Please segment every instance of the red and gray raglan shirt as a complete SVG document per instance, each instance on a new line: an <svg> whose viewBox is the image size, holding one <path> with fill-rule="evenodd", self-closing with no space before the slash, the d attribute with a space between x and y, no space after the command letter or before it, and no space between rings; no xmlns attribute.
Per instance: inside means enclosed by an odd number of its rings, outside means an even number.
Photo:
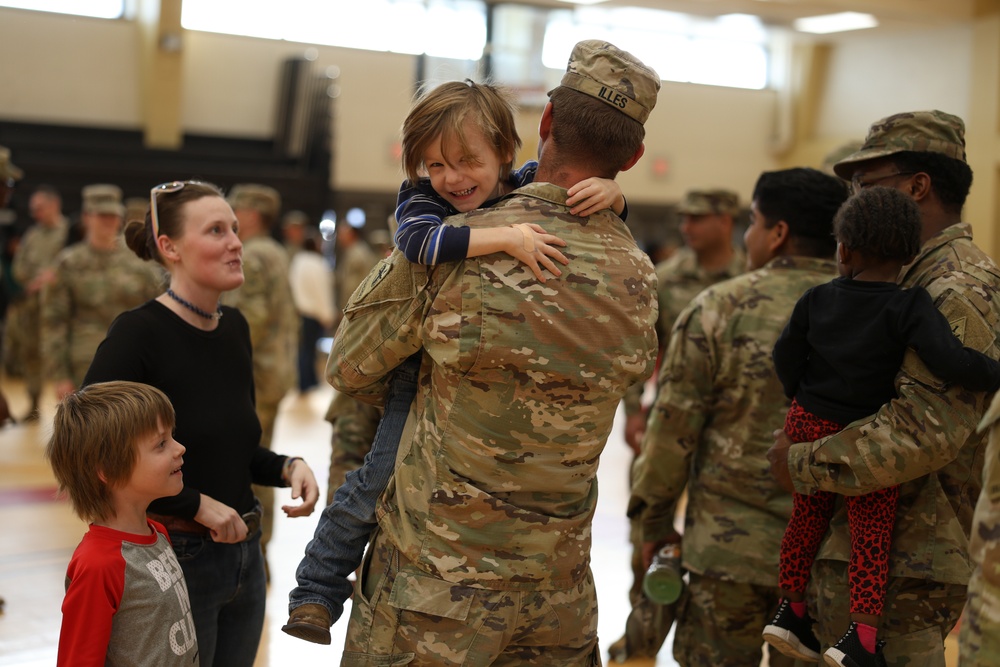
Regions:
<svg viewBox="0 0 1000 667"><path fill-rule="evenodd" d="M199 665L198 648L187 588L181 569L162 525L149 521L151 535L143 536L92 525L73 554L66 574L66 593L62 607L63 617L58 650L58 665L78 667L87 665L170 666Z"/></svg>

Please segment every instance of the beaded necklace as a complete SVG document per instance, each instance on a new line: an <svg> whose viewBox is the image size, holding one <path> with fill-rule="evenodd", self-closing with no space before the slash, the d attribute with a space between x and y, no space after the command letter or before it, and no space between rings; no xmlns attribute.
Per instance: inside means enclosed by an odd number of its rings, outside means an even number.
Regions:
<svg viewBox="0 0 1000 667"><path fill-rule="evenodd" d="M217 309L215 313L210 313L177 295L172 289L168 288L166 291L167 295L183 306L205 319L216 321L220 320L223 314L221 304L217 305Z"/></svg>

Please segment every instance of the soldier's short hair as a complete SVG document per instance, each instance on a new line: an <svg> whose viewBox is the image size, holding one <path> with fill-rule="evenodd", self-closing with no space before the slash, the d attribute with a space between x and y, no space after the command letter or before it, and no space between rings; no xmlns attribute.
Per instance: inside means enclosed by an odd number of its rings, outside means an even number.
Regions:
<svg viewBox="0 0 1000 667"><path fill-rule="evenodd" d="M160 427L171 432L175 422L175 411L165 393L151 386L134 382L115 381L89 385L67 396L58 405L46 454L61 490L68 494L74 511L80 518L88 522L109 520L115 516L111 490L129 482L138 458L138 444L140 440L157 432Z"/></svg>
<svg viewBox="0 0 1000 667"><path fill-rule="evenodd" d="M939 153L927 152L914 152L904 151L892 155L889 159L898 172L925 173L930 177L931 187L945 209L953 213L960 213L966 201L973 182L973 172L966 162Z"/></svg>
<svg viewBox="0 0 1000 667"><path fill-rule="evenodd" d="M762 173L755 186L752 198L767 227L772 227L780 221L785 221L799 248L809 255L819 257L832 257L836 246L833 234L833 219L849 193L845 181L815 169L802 167Z"/></svg>
<svg viewBox="0 0 1000 667"><path fill-rule="evenodd" d="M58 202L61 206L62 199L59 190L54 186L50 184L41 184L33 188L32 195L40 195L49 199Z"/></svg>
<svg viewBox="0 0 1000 667"><path fill-rule="evenodd" d="M899 190L881 186L874 186L864 189L848 199L840 208L834 220L834 232L836 239L848 249L877 260L889 260L907 263L919 253L921 225L919 208L914 200Z"/></svg>

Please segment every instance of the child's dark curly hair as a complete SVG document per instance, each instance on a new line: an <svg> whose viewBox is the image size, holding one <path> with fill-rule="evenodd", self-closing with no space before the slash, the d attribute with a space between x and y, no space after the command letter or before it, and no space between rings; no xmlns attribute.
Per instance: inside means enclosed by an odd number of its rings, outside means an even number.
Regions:
<svg viewBox="0 0 1000 667"><path fill-rule="evenodd" d="M874 259L908 262L919 252L921 224L919 210L914 200L898 190L880 186L873 186L864 189L845 201L838 211L834 221L835 238L848 249Z"/></svg>

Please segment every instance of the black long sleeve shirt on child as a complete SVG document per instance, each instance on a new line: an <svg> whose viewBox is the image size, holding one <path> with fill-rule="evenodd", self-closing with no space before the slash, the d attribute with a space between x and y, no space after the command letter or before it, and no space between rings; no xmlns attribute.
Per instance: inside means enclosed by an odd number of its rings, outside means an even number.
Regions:
<svg viewBox="0 0 1000 667"><path fill-rule="evenodd" d="M839 278L806 291L796 304L790 319L772 350L775 368L788 398L794 397L803 408L821 418L845 424L875 413L881 406L896 397L894 381L907 347L913 348L930 371L945 381L957 383L973 391L996 391L1000 386L1000 363L973 349L964 347L943 315L938 311L926 290L919 287L903 289L895 283L863 281Z"/></svg>

